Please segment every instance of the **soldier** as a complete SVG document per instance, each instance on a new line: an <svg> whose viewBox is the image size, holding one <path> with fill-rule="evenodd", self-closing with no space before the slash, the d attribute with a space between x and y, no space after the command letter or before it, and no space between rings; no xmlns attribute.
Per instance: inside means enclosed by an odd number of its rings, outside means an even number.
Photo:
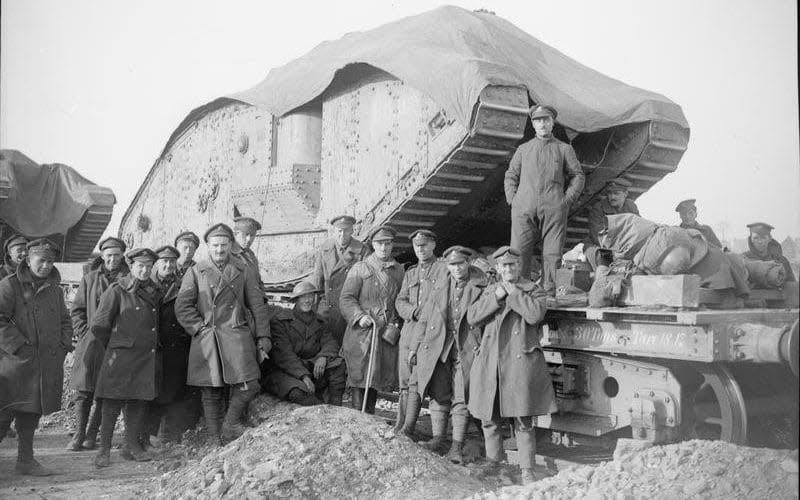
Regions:
<svg viewBox="0 0 800 500"><path fill-rule="evenodd" d="M200 244L199 237L194 233L190 231L184 231L175 238L174 244L180 255L177 261L177 269L176 273L178 278L182 278L186 271L196 263L193 259L194 255Z"/></svg>
<svg viewBox="0 0 800 500"><path fill-rule="evenodd" d="M694 198L681 201L674 210L679 213L681 221L680 227L688 229L694 229L700 231L708 243L717 248L723 248L721 243L710 226L701 224L697 222L697 210Z"/></svg>
<svg viewBox="0 0 800 500"><path fill-rule="evenodd" d="M370 233L370 239L374 252L363 261L355 264L348 273L340 297L340 310L347 323L341 351L347 365L347 385L351 390L353 408L360 410L365 397L367 413L374 413L378 390L389 390L397 385L397 365L398 347L391 342L399 331L399 317L395 308L395 300L403 280L404 269L391 255L396 231L389 226L379 226ZM370 364L373 331L377 332L371 364L372 368L371 379L366 380ZM365 393L366 386L370 390Z"/></svg>
<svg viewBox="0 0 800 500"><path fill-rule="evenodd" d="M407 358L400 361L414 366L409 387L408 414L403 432L409 435L418 416L422 396L426 394L431 398L429 406L433 438L422 446L439 453L443 444L447 427L448 414L452 415L453 438L451 448L447 456L454 463L463 463L462 449L469 417L467 406L467 396L469 392L469 374L474 356L480 341L480 328L467 324L466 317L468 308L479 299L487 284L486 275L476 267L469 264L470 250L461 246L452 246L445 251L444 257L449 275L434 286L419 316Z"/></svg>
<svg viewBox="0 0 800 500"><path fill-rule="evenodd" d="M110 452L114 428L120 412L124 409L125 433L125 446L122 457L137 461L148 461L153 458L141 445L140 440L146 416L147 402L152 400L158 395L161 373L160 359L157 353L160 293L156 285L150 278L152 267L157 257L152 250L145 248L136 248L125 254L131 272L111 285L102 295L91 325L92 341L101 344L104 357L98 377L95 396L103 401L99 451L93 462L97 468L110 466Z"/></svg>
<svg viewBox="0 0 800 500"><path fill-rule="evenodd" d="M639 210L635 203L631 200L627 198L628 188L632 185L628 180L621 177L619 177L609 182L606 186L606 197L592 205L589 211L588 224L589 222L589 233L587 246L599 246L599 240L598 233L607 228L607 220L605 216L622 213L629 213L639 215Z"/></svg>
<svg viewBox="0 0 800 500"><path fill-rule="evenodd" d="M232 248L232 252L241 259L248 265L253 267L260 279L260 270L258 260L251 247L257 233L261 228L261 224L253 218L241 216L234 218L234 229L235 244Z"/></svg>
<svg viewBox="0 0 800 500"><path fill-rule="evenodd" d="M537 136L518 147L505 174L504 187L507 201L511 208L511 245L522 252L521 274L525 279L529 279L534 248L541 240L543 268L543 281L545 290L553 296L555 292L555 274L561 255L566 232L568 213L571 206L579 197L584 187L585 177L580 164L572 147L553 137L552 131L557 113L551 106L538 105L531 108L531 119Z"/></svg>
<svg viewBox="0 0 800 500"><path fill-rule="evenodd" d="M447 265L437 259L434 253L436 245L436 234L429 230L420 229L413 232L410 237L418 263L406 270L401 287L395 302L397 312L404 321L398 347L398 372L400 393L395 430L398 432L403 429L409 392L409 379L411 375L411 367L407 362L413 332L423 307L426 303L430 292L438 281L446 279L447 275ZM406 430L409 435L414 432L413 425Z"/></svg>
<svg viewBox="0 0 800 500"><path fill-rule="evenodd" d="M0 442L5 435L12 421L16 422L18 454L15 469L18 474L44 476L52 474L35 460L33 450L33 436L41 416L60 410L63 379L63 364L66 353L72 350L72 328L60 284L60 275L53 265L57 255L57 245L46 239L38 239L26 244L27 256L14 273L0 282L0 381L8 381L8 388L0 387Z"/></svg>
<svg viewBox="0 0 800 500"><path fill-rule="evenodd" d="M265 355L271 350L270 332L266 307L255 268L231 256L231 247L234 242L234 231L227 225L220 223L208 229L203 238L208 247L208 258L200 261L184 276L175 304L175 313L180 324L192 337L189 355L187 383L201 388L201 398L209 437L217 444L222 444L221 438L235 439L245 431L240 416L259 391L260 370L257 349ZM230 388L231 396L227 412L222 423L223 399L226 387Z"/></svg>
<svg viewBox="0 0 800 500"><path fill-rule="evenodd" d="M26 245L28 241L26 238L20 235L13 235L5 242L4 249L4 258L3 265L0 269L0 280L16 272L18 265L25 260L27 253L27 249Z"/></svg>
<svg viewBox="0 0 800 500"><path fill-rule="evenodd" d="M155 251L158 259L150 276L159 289L161 297L159 311L159 345L162 362L162 377L158 395L151 406L149 414L148 442L150 434L156 434L161 429L162 442L180 442L182 433L186 430L194 427L199 416L199 399L196 389L189 387L186 382L188 361L191 338L179 323L175 313L175 303L181 283L177 276L177 262L181 254L175 247L167 245L159 248Z"/></svg>
<svg viewBox="0 0 800 500"><path fill-rule="evenodd" d="M294 305L293 310L281 309L272 319L270 324L274 343L274 347L271 354L271 365L264 382L267 390L280 398L302 405L315 405L323 403L323 393L328 388L328 403L335 406L341 406L346 379L346 368L343 360L338 354L340 346L333 337L326 323L316 312L319 291L311 282L303 281L295 286L290 297Z"/></svg>
<svg viewBox="0 0 800 500"><path fill-rule="evenodd" d="M339 309L339 299L346 276L351 267L365 256L366 246L360 241L352 237L355 218L348 215L339 215L330 220L333 230L333 238L325 240L317 251L315 257L314 267L310 280L317 288L324 291L324 296L319 305L318 313L327 320L336 341L341 345L345 330L347 325Z"/></svg>
<svg viewBox="0 0 800 500"><path fill-rule="evenodd" d="M539 339L539 325L546 312L546 294L520 274L520 251L504 245L493 254L501 281L486 288L481 298L468 308L467 318L471 326L483 326L483 334L470 372L469 411L482 421L487 460L500 462L504 456L499 428L501 418L513 418L519 451L518 458L524 484L534 481L533 466L535 454L535 440L533 416L548 414L554 404L554 392Z"/></svg>
<svg viewBox="0 0 800 500"><path fill-rule="evenodd" d="M95 399L94 410L90 415L97 379L104 355L102 344L94 341L91 326L102 294L115 282L130 272L122 257L126 247L125 242L113 237L109 237L98 244L102 255L92 263L91 269L82 279L72 304L71 315L74 332L78 339L70 380L70 388L76 391L74 400L76 428L67 450L95 449L102 412L102 402Z"/></svg>
<svg viewBox="0 0 800 500"><path fill-rule="evenodd" d="M766 223L759 222L746 225L750 231L748 239L749 250L742 255L747 260L774 261L783 265L786 275L785 281L796 281L796 279L788 259L783 255L783 249L779 242L772 238L771 233L774 227Z"/></svg>

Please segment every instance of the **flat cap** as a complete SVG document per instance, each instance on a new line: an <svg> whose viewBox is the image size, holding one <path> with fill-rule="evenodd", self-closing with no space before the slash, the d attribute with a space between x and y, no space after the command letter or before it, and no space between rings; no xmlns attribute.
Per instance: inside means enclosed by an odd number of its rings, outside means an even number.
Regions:
<svg viewBox="0 0 800 500"><path fill-rule="evenodd" d="M412 243L416 243L423 244L430 240L435 242L437 239L437 235L432 231L425 229L418 229L412 233L409 237Z"/></svg>
<svg viewBox="0 0 800 500"><path fill-rule="evenodd" d="M304 295L312 293L319 293L320 291L315 285L308 281L302 281L297 284L294 287L291 294L288 296L292 299L296 299Z"/></svg>
<svg viewBox="0 0 800 500"><path fill-rule="evenodd" d="M26 246L28 242L27 238L23 236L18 234L14 234L5 241L4 247L4 251L7 253L10 248L20 245Z"/></svg>
<svg viewBox="0 0 800 500"><path fill-rule="evenodd" d="M532 121L533 119L542 118L548 116L555 120L557 116L557 112L553 106L547 105L535 105L530 108L530 114Z"/></svg>
<svg viewBox="0 0 800 500"><path fill-rule="evenodd" d="M148 248L136 248L127 252L125 256L129 263L132 263L133 261L148 262L153 262L158 259L156 253L152 250Z"/></svg>
<svg viewBox="0 0 800 500"><path fill-rule="evenodd" d="M258 232L261 228L261 224L253 218L244 216L234 217L234 229L237 231L245 231L253 233Z"/></svg>
<svg viewBox="0 0 800 500"><path fill-rule="evenodd" d="M227 225L223 223L217 223L209 228L204 235L204 241L208 242L209 238L215 236L223 236L233 240L234 238L233 230Z"/></svg>
<svg viewBox="0 0 800 500"><path fill-rule="evenodd" d="M125 252L128 246L120 239L113 237L108 237L100 242L99 246L99 250L102 251L109 248L119 248L123 252Z"/></svg>
<svg viewBox="0 0 800 500"><path fill-rule="evenodd" d="M175 238L174 245L177 246L178 242L182 240L188 240L194 243L197 248L200 243L199 237L195 233L191 231L184 231Z"/></svg>
<svg viewBox="0 0 800 500"><path fill-rule="evenodd" d="M766 223L760 222L756 222L747 225L751 232L764 236L769 235L774 228L772 225Z"/></svg>
<svg viewBox="0 0 800 500"><path fill-rule="evenodd" d="M695 199L689 199L681 201L676 207L675 211L679 213L683 212L690 209L696 209Z"/></svg>
<svg viewBox="0 0 800 500"><path fill-rule="evenodd" d="M450 247L444 251L443 256L447 264L451 264L465 262L469 260L474 254L472 250L463 246L457 245Z"/></svg>
<svg viewBox="0 0 800 500"><path fill-rule="evenodd" d="M52 241L46 238L38 238L25 244L29 255L38 255L54 261L59 253L59 247Z"/></svg>
<svg viewBox="0 0 800 500"><path fill-rule="evenodd" d="M621 177L617 177L606 184L606 191L627 191L632 185L632 183L626 179Z"/></svg>
<svg viewBox="0 0 800 500"><path fill-rule="evenodd" d="M491 257L495 262L503 264L504 263L515 262L519 261L521 256L521 252L516 249L506 245L499 248L493 253Z"/></svg>
<svg viewBox="0 0 800 500"><path fill-rule="evenodd" d="M347 227L351 227L355 224L356 220L355 218L349 215L338 215L329 220L330 224L336 227L344 228Z"/></svg>
<svg viewBox="0 0 800 500"><path fill-rule="evenodd" d="M373 229L370 233L368 239L371 241L379 241L394 240L397 234L396 230L389 226L385 225L381 225Z"/></svg>
<svg viewBox="0 0 800 500"><path fill-rule="evenodd" d="M155 250L156 256L157 254L158 259L166 258L172 258L176 259L180 257L180 252L174 247L169 245L165 245Z"/></svg>

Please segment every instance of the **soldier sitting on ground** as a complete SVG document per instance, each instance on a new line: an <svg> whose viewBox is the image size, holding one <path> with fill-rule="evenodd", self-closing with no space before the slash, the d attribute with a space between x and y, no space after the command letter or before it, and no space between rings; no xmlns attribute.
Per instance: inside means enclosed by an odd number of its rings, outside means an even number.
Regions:
<svg viewBox="0 0 800 500"><path fill-rule="evenodd" d="M290 296L294 306L292 310L280 310L272 319L270 323L273 341L273 347L264 380L265 389L280 398L305 406L322 404L324 392L328 389L328 404L341 406L346 379L346 368L342 358L338 356L339 346L324 320L315 312L320 292L313 284L304 281L295 286Z"/></svg>

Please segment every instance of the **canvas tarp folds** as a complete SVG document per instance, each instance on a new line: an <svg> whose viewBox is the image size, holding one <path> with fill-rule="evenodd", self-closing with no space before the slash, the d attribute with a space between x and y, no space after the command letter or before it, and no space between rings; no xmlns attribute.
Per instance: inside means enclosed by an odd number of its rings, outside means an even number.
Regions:
<svg viewBox="0 0 800 500"><path fill-rule="evenodd" d="M252 88L228 97L260 107L280 117L323 93L338 71L349 64L366 63L389 73L426 94L467 127L475 104L486 85L524 86L535 103L547 103L557 107L559 123L574 131L589 132L629 123L662 120L688 128L687 122L679 106L662 95L633 87L599 73L577 62L519 29L511 23L492 14L472 12L458 7L446 6L415 16L405 18L365 32L350 33L336 41L324 42L305 55L281 67L271 70L264 81Z"/></svg>
<svg viewBox="0 0 800 500"><path fill-rule="evenodd" d="M0 185L5 199L0 199L0 218L16 231L29 237L38 237L64 233L79 222L86 210L95 203L88 188L96 185L83 177L70 167L62 164L54 164L40 165L18 151L12 150L0 150Z"/></svg>

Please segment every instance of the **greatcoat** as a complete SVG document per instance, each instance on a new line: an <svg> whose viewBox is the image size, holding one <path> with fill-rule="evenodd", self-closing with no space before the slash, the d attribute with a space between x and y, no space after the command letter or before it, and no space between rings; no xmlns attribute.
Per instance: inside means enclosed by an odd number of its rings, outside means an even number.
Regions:
<svg viewBox="0 0 800 500"><path fill-rule="evenodd" d="M416 381L418 394L423 395L430 382L445 345L447 324L450 320L449 306L451 279L447 274L444 279L439 280L432 290L415 326L409 348L412 352L416 352L416 366L413 371L412 379ZM465 398L469 393L469 377L472 364L480 343L481 327L467 323L467 313L469 307L479 299L488 284L485 274L476 267L471 266L457 315L458 335L452 348L457 349L462 373L458 374L464 382ZM405 363L408 358L400 358L399 363Z"/></svg>
<svg viewBox="0 0 800 500"><path fill-rule="evenodd" d="M325 240L316 252L314 266L310 280L318 289L324 292L323 298L320 302L317 312L326 319L337 342L341 345L344 333L347 326L339 307L339 300L344 283L349 271L355 263L362 260L366 251L366 246L359 240L352 238L342 252L334 239Z"/></svg>
<svg viewBox="0 0 800 500"><path fill-rule="evenodd" d="M481 297L468 309L467 320L472 326L484 326L481 342L470 371L469 410L473 416L485 421L498 417L516 417L548 414L554 401L554 391L541 346L539 325L546 312L546 294L529 280L521 279L514 284L516 291L498 302L494 292L502 283L496 283L487 287ZM494 414L494 405L496 397L499 401L499 415Z"/></svg>
<svg viewBox="0 0 800 500"><path fill-rule="evenodd" d="M237 258L230 258L221 271L211 260L201 260L184 275L175 305L175 311L178 321L192 337L189 355L187 381L189 385L205 387L219 387L247 382L261 377L256 348L256 338L270 337L267 308L259 286L259 279L254 268Z"/></svg>
<svg viewBox="0 0 800 500"><path fill-rule="evenodd" d="M112 283L104 270L102 260L97 259L88 273L84 275L74 298L70 312L74 333L78 340L74 355L74 362L70 377L70 387L75 390L80 391L94 392L99 372L103 361L104 351L101 343L96 342L90 328L98 307L101 295L107 290ZM127 275L129 271L126 264L122 262L117 278Z"/></svg>
<svg viewBox="0 0 800 500"><path fill-rule="evenodd" d="M364 387L366 382L370 354L372 327L362 328L358 322L364 315L371 315L377 326L377 340L373 362L373 370L369 387L378 390L391 390L397 387L397 365L398 347L390 344L381 338L381 333L387 324L399 324L400 320L395 308L395 300L402 282L404 273L403 267L393 259L388 262L382 262L373 253L363 261L356 263L348 273L340 297L340 310L347 323L341 351L346 363L348 371L347 386L352 387Z"/></svg>
<svg viewBox="0 0 800 500"><path fill-rule="evenodd" d="M339 346L323 319L313 312L303 313L295 306L294 310L281 309L270 321L274 349L270 352L272 368L266 376L265 388L281 398L286 398L290 391L296 388L307 392L307 387L301 380L306 376L313 378L313 366L318 358L325 357L327 361L326 370L340 365L344 361L338 356Z"/></svg>
<svg viewBox="0 0 800 500"><path fill-rule="evenodd" d="M400 389L407 389L411 371L407 363L409 349L417 322L431 292L436 285L448 280L447 264L440 260L436 260L425 267L419 263L406 270L401 287L395 302L397 312L404 321L398 345L399 381Z"/></svg>
<svg viewBox="0 0 800 500"><path fill-rule="evenodd" d="M54 267L49 276L37 287L27 262L22 261L15 272L0 282L0 409L7 407L18 411L40 414L48 414L60 410L63 382L63 364L66 353L72 350L72 328L60 285L60 274Z"/></svg>
<svg viewBox="0 0 800 500"><path fill-rule="evenodd" d="M161 282L155 269L152 274L153 281L160 287L161 293L159 312L159 346L162 362L162 378L157 403L164 404L184 399L191 395L186 383L188 360L191 338L179 323L175 313L175 303L181 283L177 276L168 284Z"/></svg>
<svg viewBox="0 0 800 500"><path fill-rule="evenodd" d="M631 200L626 198L620 208L616 208L610 205L606 198L592 205L588 214L588 226L589 231L587 245L599 246L599 234L602 230L607 229L607 221L606 217L610 215L628 213L639 215L639 210L635 203Z"/></svg>
<svg viewBox="0 0 800 500"><path fill-rule="evenodd" d="M161 378L161 361L158 349L159 325L159 293L154 283L148 283L152 291L145 290L144 283L130 276L125 276L112 285L101 297L91 328L95 341L102 345L105 352L97 383L95 397L100 398L131 400L153 400L158 394Z"/></svg>
<svg viewBox="0 0 800 500"><path fill-rule="evenodd" d="M786 275L786 282L792 282L796 281L791 265L788 260L783 254L782 245L773 239L768 243L766 255L761 254L757 251L750 238L748 238L748 242L749 250L741 255L747 260L774 261L783 265Z"/></svg>

